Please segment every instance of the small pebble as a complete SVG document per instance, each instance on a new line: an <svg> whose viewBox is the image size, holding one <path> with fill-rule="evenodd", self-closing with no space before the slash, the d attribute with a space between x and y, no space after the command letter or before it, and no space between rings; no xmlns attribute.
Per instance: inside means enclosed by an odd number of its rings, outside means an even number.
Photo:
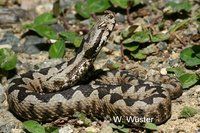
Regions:
<svg viewBox="0 0 200 133"><path fill-rule="evenodd" d="M85 132L91 132L95 133L99 132L99 129L95 127L87 127L85 130Z"/></svg>
<svg viewBox="0 0 200 133"><path fill-rule="evenodd" d="M148 55L149 54L153 53L157 53L158 52L158 48L154 45L156 44L151 44L153 45L150 45L143 49L143 52Z"/></svg>
<svg viewBox="0 0 200 133"><path fill-rule="evenodd" d="M59 129L59 133L73 133L73 127L70 126L70 125L66 125L68 126L65 126Z"/></svg>
<svg viewBox="0 0 200 133"><path fill-rule="evenodd" d="M181 54L177 53L172 53L171 57L172 59L176 59L180 57L178 56Z"/></svg>
<svg viewBox="0 0 200 133"><path fill-rule="evenodd" d="M77 121L78 125L83 125L85 123L81 120L79 120Z"/></svg>
<svg viewBox="0 0 200 133"><path fill-rule="evenodd" d="M179 59L169 59L169 65L172 66L178 66L178 65L180 61Z"/></svg>
<svg viewBox="0 0 200 133"><path fill-rule="evenodd" d="M5 99L5 97L4 88L0 83L0 105Z"/></svg>
<svg viewBox="0 0 200 133"><path fill-rule="evenodd" d="M158 42L157 45L160 50L166 50L168 45L166 42Z"/></svg>
<svg viewBox="0 0 200 133"><path fill-rule="evenodd" d="M3 37L3 38L0 39L0 45L6 44L7 45L8 44L12 46L14 45L18 45L20 42L19 38L14 35L14 34L10 32L6 32Z"/></svg>
<svg viewBox="0 0 200 133"><path fill-rule="evenodd" d="M119 13L117 13L116 16L116 22L124 23L125 21L125 16Z"/></svg>
<svg viewBox="0 0 200 133"><path fill-rule="evenodd" d="M52 11L53 7L53 3L44 3L46 4L39 5L35 8L36 10L37 15L38 14L42 14L43 13Z"/></svg>
<svg viewBox="0 0 200 133"><path fill-rule="evenodd" d="M60 7L63 8L68 8L77 2L79 0L59 0Z"/></svg>
<svg viewBox="0 0 200 133"><path fill-rule="evenodd" d="M103 125L99 133L113 133L113 131L112 127L108 126L110 125L103 124Z"/></svg>
<svg viewBox="0 0 200 133"><path fill-rule="evenodd" d="M40 37L32 35L28 36L26 36L26 40L24 44L24 47L23 48L25 53L32 54L38 53L43 50L48 50L48 48L49 48L47 44L46 45L43 43L46 43L44 39Z"/></svg>
<svg viewBox="0 0 200 133"><path fill-rule="evenodd" d="M162 68L160 71L161 74L163 75L167 75L167 71L166 68Z"/></svg>

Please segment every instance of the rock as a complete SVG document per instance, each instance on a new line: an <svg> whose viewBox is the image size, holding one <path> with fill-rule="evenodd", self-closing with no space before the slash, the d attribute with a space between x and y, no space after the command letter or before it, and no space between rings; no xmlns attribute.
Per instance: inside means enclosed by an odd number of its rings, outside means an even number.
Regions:
<svg viewBox="0 0 200 133"><path fill-rule="evenodd" d="M113 131L112 127L108 126L110 125L103 124L101 129L99 133L113 133Z"/></svg>
<svg viewBox="0 0 200 133"><path fill-rule="evenodd" d="M165 42L159 42L158 41L157 46L160 50L166 50L168 46L169 45Z"/></svg>
<svg viewBox="0 0 200 133"><path fill-rule="evenodd" d="M90 126L92 127L87 127L85 130L85 132L91 132L96 133L100 130L96 127L94 127Z"/></svg>
<svg viewBox="0 0 200 133"><path fill-rule="evenodd" d="M1 116L0 114L0 132L3 133L8 133L13 132L13 129L18 129L18 130L22 129L22 123L14 117L11 113L6 110L8 109L1 109L0 112Z"/></svg>
<svg viewBox="0 0 200 133"><path fill-rule="evenodd" d="M178 66L178 65L180 61L179 59L169 59L169 65L172 66Z"/></svg>
<svg viewBox="0 0 200 133"><path fill-rule="evenodd" d="M57 32L61 32L65 31L65 29L62 25L58 24L52 24L51 27Z"/></svg>
<svg viewBox="0 0 200 133"><path fill-rule="evenodd" d="M20 1L21 7L21 9L28 10L35 9L35 8L39 2L41 0L22 0Z"/></svg>
<svg viewBox="0 0 200 133"><path fill-rule="evenodd" d="M156 44L151 44L153 45L150 45L143 49L144 54L148 54L147 55L149 54L156 53L158 52L158 48L154 45Z"/></svg>
<svg viewBox="0 0 200 133"><path fill-rule="evenodd" d="M59 2L61 3L59 3L61 8L66 8L71 6L77 2L79 0L72 0L74 1L70 0L60 0Z"/></svg>
<svg viewBox="0 0 200 133"><path fill-rule="evenodd" d="M47 44L43 44L46 43L44 39L40 37L32 35L28 36L26 36L26 40L24 44L24 48L23 48L25 53L27 53L32 54L40 52L42 50L48 50L49 46Z"/></svg>
<svg viewBox="0 0 200 133"><path fill-rule="evenodd" d="M27 12L25 10L21 9L15 9L17 8L13 9L9 9L4 7L1 7L0 10L0 26L1 24L0 28L1 27L5 26L3 25L12 24L20 21L20 19L24 19L28 18Z"/></svg>
<svg viewBox="0 0 200 133"><path fill-rule="evenodd" d="M175 53L173 52L171 56L172 59L178 59L180 55L179 53Z"/></svg>
<svg viewBox="0 0 200 133"><path fill-rule="evenodd" d="M116 22L124 23L125 21L125 16L119 13L117 13L116 16Z"/></svg>
<svg viewBox="0 0 200 133"><path fill-rule="evenodd" d="M163 75L167 75L167 71L166 68L162 68L160 71L161 74Z"/></svg>
<svg viewBox="0 0 200 133"><path fill-rule="evenodd" d="M4 88L0 83L0 107L1 105L1 104L4 100L5 102L5 95Z"/></svg>
<svg viewBox="0 0 200 133"><path fill-rule="evenodd" d="M59 133L73 133L74 131L72 126L68 125L66 126L65 126L59 129Z"/></svg>
<svg viewBox="0 0 200 133"><path fill-rule="evenodd" d="M0 45L7 44L12 45L10 46L18 45L20 42L19 38L14 35L14 34L10 32L6 32L0 40Z"/></svg>

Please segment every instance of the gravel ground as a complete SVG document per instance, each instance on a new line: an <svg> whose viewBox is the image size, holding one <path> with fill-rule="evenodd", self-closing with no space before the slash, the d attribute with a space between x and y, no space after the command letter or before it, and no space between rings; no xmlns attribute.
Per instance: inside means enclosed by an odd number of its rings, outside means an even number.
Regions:
<svg viewBox="0 0 200 133"><path fill-rule="evenodd" d="M134 60L132 57L128 56L124 59L120 50L121 46L119 44L121 38L119 35L127 26L125 14L118 13L116 14L117 20L117 24L114 31L110 37L107 45L103 48L94 64L95 69L103 69L105 70L112 69L115 64L121 69L126 69L137 73L141 77L147 79L155 75L166 75L167 73L166 68L173 67L185 67L183 62L179 59L180 52L185 48L193 45L200 44L198 39L197 41L191 40L191 36L195 35L199 35L196 23L190 23L187 27L177 31L175 35L171 37L169 42L164 42L154 43L146 47L145 50L148 55L145 60ZM14 0L11 2L3 3L4 8L0 8L0 48L9 48L16 52L18 60L16 68L16 73L21 74L37 67L42 68L55 65L63 60L68 60L74 56L75 54L74 48L67 48L63 59L49 59L48 52L45 46L38 48L38 44L46 43L46 40L34 35L24 33L28 32L20 26L31 21L36 15L50 10L52 6L51 0L41 0L39 3L35 2L31 3L35 8L34 12L31 5L29 8L30 3L25 0L21 0L21 4ZM172 117L165 123L158 126L158 133L196 133L200 132L200 112L199 114L200 106L200 85L196 85L184 91L183 94L172 102ZM5 94L8 84L8 76L1 76L0 93L0 132L7 133L9 132L18 133L24 132L22 128L22 122L16 118L13 114L8 111L8 105ZM115 129L110 126L110 122L97 120L93 121L89 126L85 126L81 120L77 119L72 119L62 125L59 130L60 133L83 133L91 131L95 133L112 133ZM66 17L69 21L70 26L68 30L73 31L79 30L80 28L84 29L90 23L88 19L77 22L76 17L74 14L74 6L68 6L69 13ZM150 9L148 5L137 11L133 11L130 15L134 19L131 21L135 24L146 24L145 20L149 20L156 16L149 15L148 13ZM195 116L188 118L180 118L180 113L184 106L189 106L199 110ZM71 5L75 4L68 0L62 0L63 4ZM171 25L172 21L165 21L164 26L168 27ZM55 26L58 30L63 30L63 26ZM194 10L200 7L198 5L193 5ZM140 15L142 15L146 19L141 19ZM47 123L46 126L51 125L54 123ZM134 133L133 129L129 131ZM156 4L163 1L160 0ZM199 71L198 67L195 71ZM135 132L139 132L136 128ZM15 8L21 8L19 9L15 10Z"/></svg>

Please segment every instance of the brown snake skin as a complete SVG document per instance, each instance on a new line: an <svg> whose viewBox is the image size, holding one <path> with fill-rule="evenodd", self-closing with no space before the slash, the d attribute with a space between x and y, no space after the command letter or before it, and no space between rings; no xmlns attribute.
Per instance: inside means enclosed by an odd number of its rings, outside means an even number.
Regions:
<svg viewBox="0 0 200 133"><path fill-rule="evenodd" d="M93 116L105 119L109 119L116 122L112 119L116 116L122 116L123 118L122 122L131 126L144 126L145 121L135 122L130 122L125 119L128 116L140 118L152 118L154 124L160 124L166 121L171 116L171 99L180 96L182 92L179 83L174 79L170 79L170 84L163 84L140 80L130 72L126 71L115 71L105 72L96 79L87 84L77 84L90 69L99 52L104 45L106 41L113 29L115 24L115 16L111 11L107 11L104 16L103 14L83 40L80 48L75 57L68 62L64 62L54 67L45 68L43 69L30 71L15 78L11 81L7 93L9 106L11 111L22 118L27 119L32 119L45 122L55 120L59 118L72 116L77 111L82 112L90 116Z"/></svg>

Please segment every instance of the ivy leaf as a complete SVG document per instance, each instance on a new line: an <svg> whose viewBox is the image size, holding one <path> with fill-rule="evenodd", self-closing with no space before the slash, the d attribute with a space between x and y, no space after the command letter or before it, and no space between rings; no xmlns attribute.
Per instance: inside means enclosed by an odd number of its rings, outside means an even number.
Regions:
<svg viewBox="0 0 200 133"><path fill-rule="evenodd" d="M133 42L144 43L145 43L150 41L149 34L147 32L139 31L141 32L137 32L133 34L130 38L124 40L123 43L125 44Z"/></svg>
<svg viewBox="0 0 200 133"><path fill-rule="evenodd" d="M49 50L49 54L50 58L59 58L63 57L65 49L65 44L63 40L58 40L53 44L52 44Z"/></svg>
<svg viewBox="0 0 200 133"><path fill-rule="evenodd" d="M53 15L58 16L60 15L58 14L60 14L62 10L60 5L60 1L58 0L56 0L53 4L53 10L52 8Z"/></svg>
<svg viewBox="0 0 200 133"><path fill-rule="evenodd" d="M80 45L82 41L83 37L78 36L75 32L62 32L61 31L60 36L64 37L64 40L70 41L69 42L74 44L75 47L80 47Z"/></svg>
<svg viewBox="0 0 200 133"><path fill-rule="evenodd" d="M175 73L176 77L178 78L183 88L188 88L196 84L199 80L200 79L198 75L194 73L187 73L181 68L168 68L167 70L168 72L172 72Z"/></svg>
<svg viewBox="0 0 200 133"><path fill-rule="evenodd" d="M193 108L194 107L184 106L180 113L180 117L182 118L186 118L193 117L196 113L197 115L198 110L197 112L197 109Z"/></svg>
<svg viewBox="0 0 200 133"><path fill-rule="evenodd" d="M169 34L165 34L162 33L154 35L151 37L151 42L162 42L160 41L168 40L170 36Z"/></svg>
<svg viewBox="0 0 200 133"><path fill-rule="evenodd" d="M28 121L23 122L23 127L27 130L32 133L45 133L45 131L44 127L37 122L37 121L30 120Z"/></svg>
<svg viewBox="0 0 200 133"><path fill-rule="evenodd" d="M145 128L152 130L158 130L158 127L153 123L147 122L149 123L145 123Z"/></svg>
<svg viewBox="0 0 200 133"><path fill-rule="evenodd" d="M15 54L12 50L6 48L2 48L1 50L0 48L0 68L6 70L10 70L15 68L17 60L17 58Z"/></svg>
<svg viewBox="0 0 200 133"><path fill-rule="evenodd" d="M127 44L124 44L125 49L129 50L130 51L134 51L138 49L139 48L139 44L136 44L131 43Z"/></svg>
<svg viewBox="0 0 200 133"><path fill-rule="evenodd" d="M85 3L79 2L76 3L75 8L78 13L79 14L83 17L85 18L89 18L91 14L98 13L102 12L109 8L111 6L109 2L109 0L87 0Z"/></svg>
<svg viewBox="0 0 200 133"><path fill-rule="evenodd" d="M84 125L91 125L92 121L88 118L87 118L85 114L78 112L74 112L76 113L72 116L76 117L82 121L83 121Z"/></svg>
<svg viewBox="0 0 200 133"><path fill-rule="evenodd" d="M78 14L85 18L89 18L90 16L90 12L86 11L88 10L86 4L84 4L81 2L77 2L75 6L75 8ZM86 6L83 6L84 5Z"/></svg>
<svg viewBox="0 0 200 133"><path fill-rule="evenodd" d="M110 1L114 6L119 7L125 9L129 6L128 5L129 0L110 0Z"/></svg>
<svg viewBox="0 0 200 133"><path fill-rule="evenodd" d="M132 52L131 51L131 56L132 56L137 59L141 59L141 60L146 58L148 56L144 54L142 50L139 49L139 50Z"/></svg>
<svg viewBox="0 0 200 133"><path fill-rule="evenodd" d="M124 127L122 124L122 126L120 125L116 126L115 124L109 124L111 128L112 127L114 129L116 129L123 133L128 133L129 131L129 129Z"/></svg>
<svg viewBox="0 0 200 133"><path fill-rule="evenodd" d="M195 74L185 73L187 74L184 74L178 78L180 80L180 84L181 83L183 88L188 88L197 83L199 79L199 77Z"/></svg>
<svg viewBox="0 0 200 133"><path fill-rule="evenodd" d="M178 78L184 74L186 74L186 72L181 68L167 68L167 72L173 73L172 72L176 74L174 75Z"/></svg>
<svg viewBox="0 0 200 133"><path fill-rule="evenodd" d="M54 17L52 13L44 13L38 16L34 19L34 25L51 24L52 24L56 22L57 21L55 17Z"/></svg>
<svg viewBox="0 0 200 133"><path fill-rule="evenodd" d="M140 4L143 4L145 2L142 0L132 0L132 1L135 7L136 6Z"/></svg>
<svg viewBox="0 0 200 133"><path fill-rule="evenodd" d="M133 32L137 29L138 25L133 25L131 26L127 29L123 30L122 33L121 33L123 38L131 37L130 36L135 33Z"/></svg>
<svg viewBox="0 0 200 133"><path fill-rule="evenodd" d="M37 25L35 26L34 26L30 29L32 30L39 34L40 36L45 37L49 39L57 39L57 33L53 30L54 29L46 25Z"/></svg>
<svg viewBox="0 0 200 133"><path fill-rule="evenodd" d="M200 64L200 57L199 59L200 51L200 46L198 45L196 45L185 49L181 51L180 56L181 60L185 61L186 65L189 66L195 66Z"/></svg>
<svg viewBox="0 0 200 133"><path fill-rule="evenodd" d="M57 127L45 127L45 133L59 133L59 128Z"/></svg>
<svg viewBox="0 0 200 133"><path fill-rule="evenodd" d="M80 47L81 43L83 39L83 37L78 36L77 35L74 39L73 43L75 47Z"/></svg>
<svg viewBox="0 0 200 133"><path fill-rule="evenodd" d="M191 11L192 5L187 1L179 2L179 3L171 1L172 2L169 2L165 5L171 7L174 13L175 12L186 11L187 12Z"/></svg>
<svg viewBox="0 0 200 133"><path fill-rule="evenodd" d="M170 27L169 32L172 33L180 29L186 25L188 25L190 21L190 19L186 19L178 22L176 20L175 24Z"/></svg>

